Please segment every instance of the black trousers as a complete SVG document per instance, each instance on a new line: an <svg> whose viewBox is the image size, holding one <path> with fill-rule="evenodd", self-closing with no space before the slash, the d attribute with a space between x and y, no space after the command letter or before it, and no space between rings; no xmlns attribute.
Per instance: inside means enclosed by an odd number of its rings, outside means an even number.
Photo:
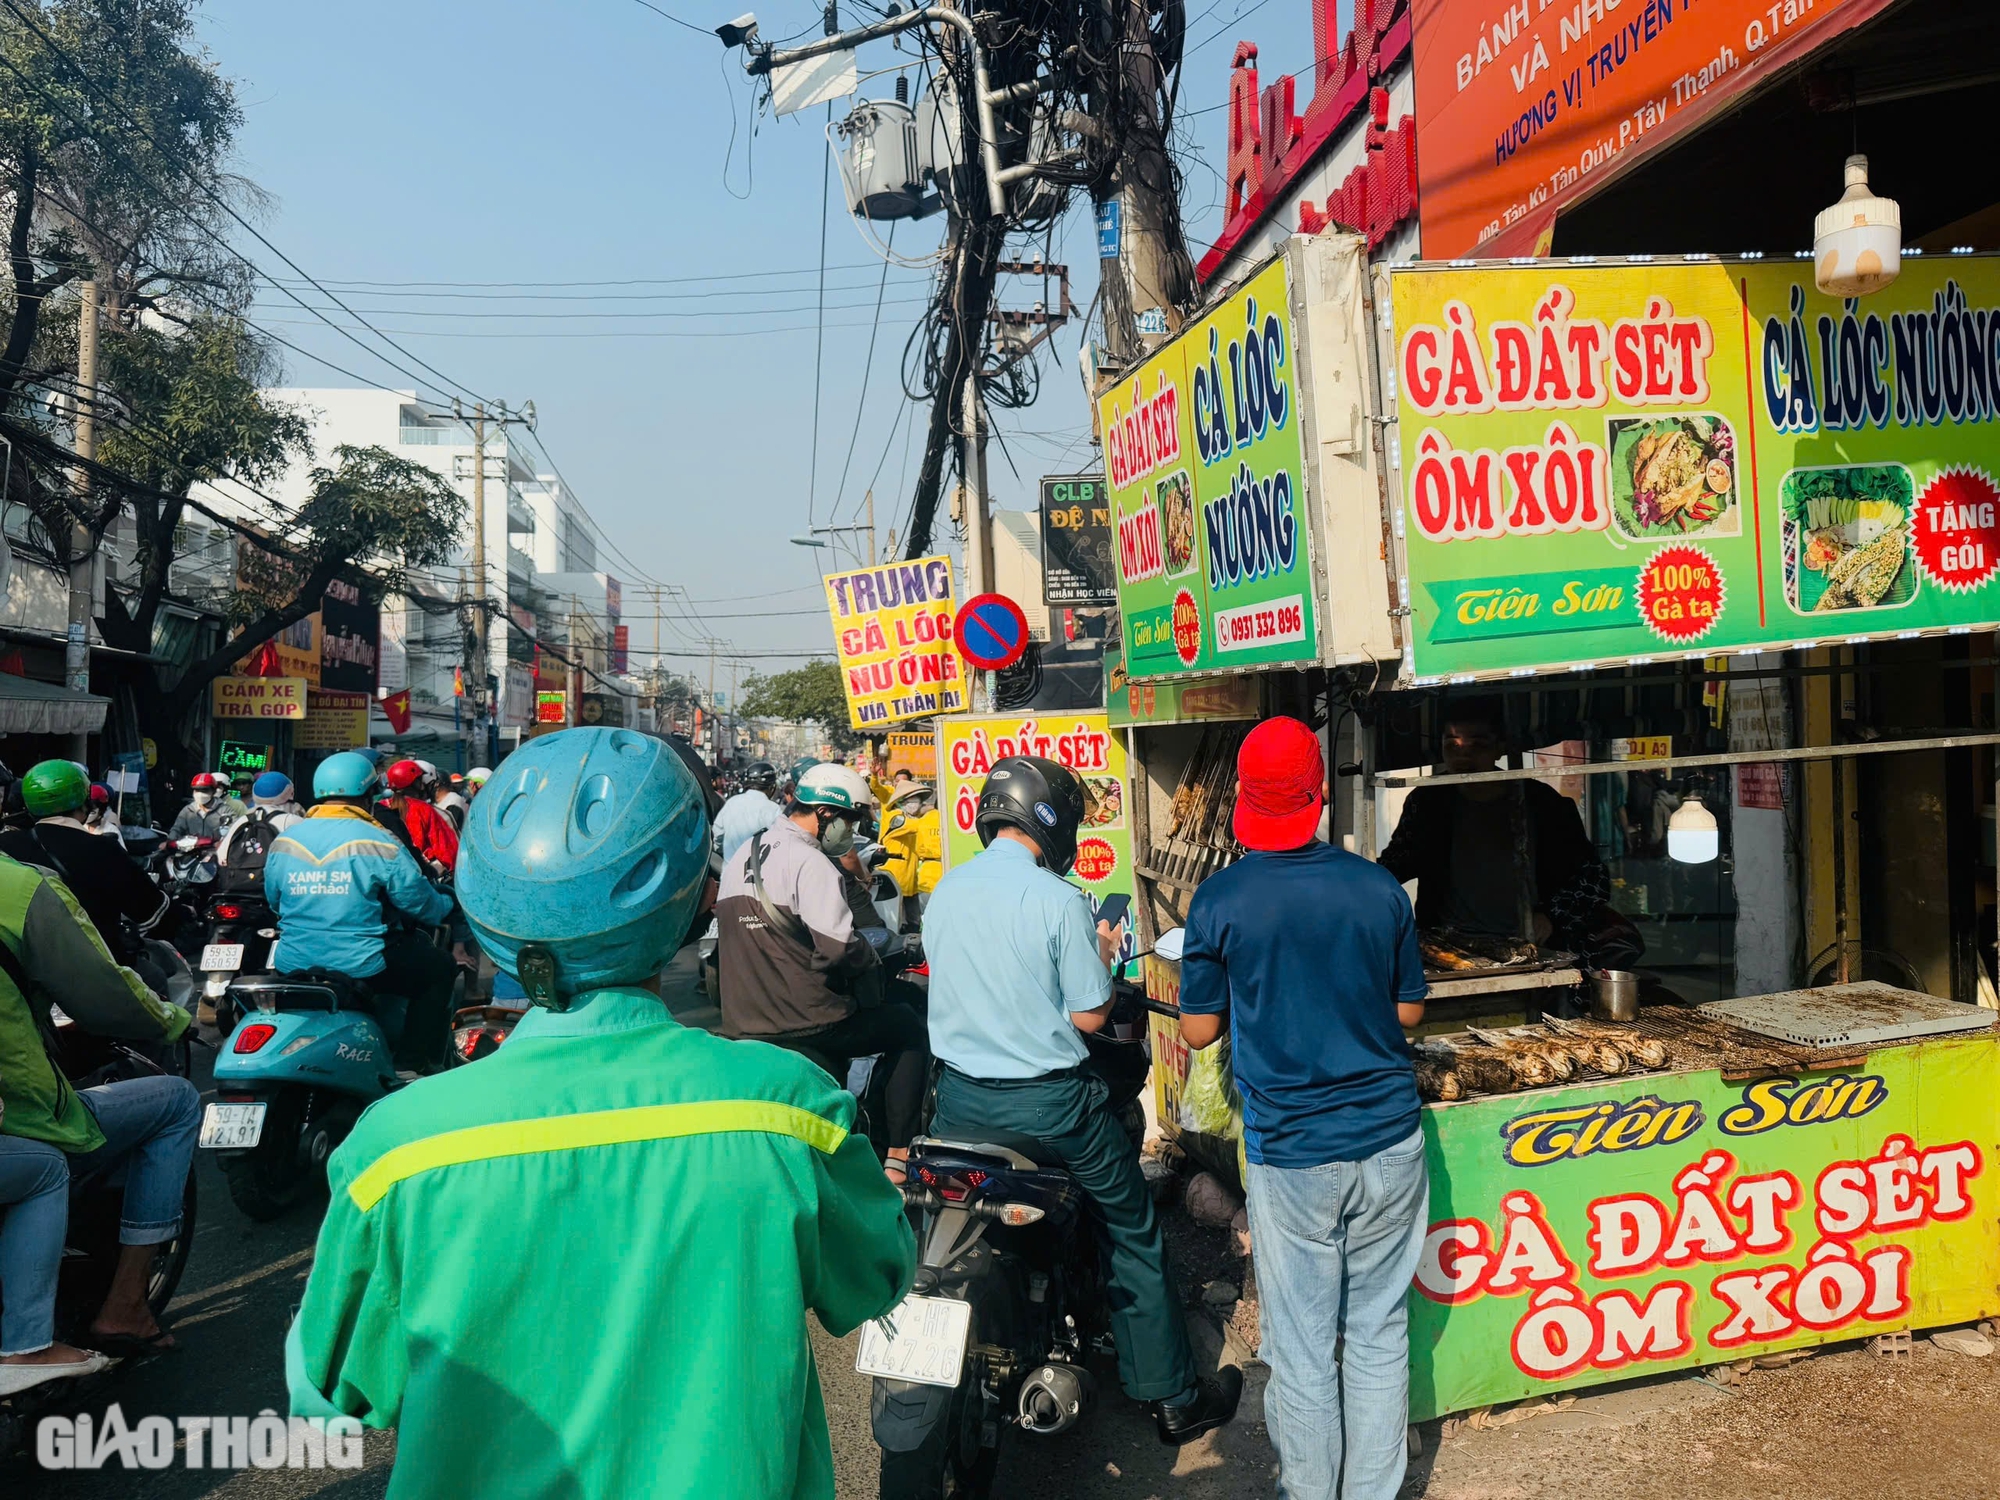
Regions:
<svg viewBox="0 0 2000 1500"><path fill-rule="evenodd" d="M834 1026L807 1034L775 1035L757 1038L838 1067L853 1058L882 1055L878 1065L886 1147L905 1149L918 1131L930 1060L926 1019L916 1008L893 1001L859 1010Z"/></svg>
<svg viewBox="0 0 2000 1500"><path fill-rule="evenodd" d="M420 1069L440 1065L447 1055L450 1035L450 1002L457 966L449 954L438 949L428 934L405 930L388 933L383 944L384 969L369 981L378 990L403 997L407 1003L403 1024L393 1044L398 1066Z"/></svg>

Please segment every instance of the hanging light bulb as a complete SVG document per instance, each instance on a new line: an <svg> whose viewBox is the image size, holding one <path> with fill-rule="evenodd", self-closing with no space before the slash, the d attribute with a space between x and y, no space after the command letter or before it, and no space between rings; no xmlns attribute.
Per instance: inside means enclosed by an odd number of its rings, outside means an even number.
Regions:
<svg viewBox="0 0 2000 1500"><path fill-rule="evenodd" d="M1847 157L1844 168L1846 188L1842 198L1816 216L1814 251L1816 286L1828 296L1861 296L1879 290L1894 281L1900 272L1901 226L1899 203L1875 195L1868 183L1868 159L1858 154Z"/></svg>
<svg viewBox="0 0 2000 1500"><path fill-rule="evenodd" d="M1706 808L1699 793L1690 793L1671 817L1668 825L1667 850L1670 858L1678 862L1697 864L1711 862L1719 856L1719 828L1713 813Z"/></svg>

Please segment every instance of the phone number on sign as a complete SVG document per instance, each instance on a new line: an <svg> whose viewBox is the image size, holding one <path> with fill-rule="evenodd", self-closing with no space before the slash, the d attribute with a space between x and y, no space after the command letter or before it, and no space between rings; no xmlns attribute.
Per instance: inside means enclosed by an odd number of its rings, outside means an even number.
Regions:
<svg viewBox="0 0 2000 1500"><path fill-rule="evenodd" d="M1217 651L1224 653L1305 639L1303 596L1292 596L1285 599L1220 611L1214 615Z"/></svg>

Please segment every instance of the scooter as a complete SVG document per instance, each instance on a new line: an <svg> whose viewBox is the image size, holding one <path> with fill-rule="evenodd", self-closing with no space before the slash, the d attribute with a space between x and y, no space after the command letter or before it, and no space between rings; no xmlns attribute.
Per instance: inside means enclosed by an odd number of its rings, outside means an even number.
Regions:
<svg viewBox="0 0 2000 1500"><path fill-rule="evenodd" d="M1077 1426L1095 1396L1088 1354L1110 1344L1099 1246L1087 1194L1040 1142L1011 1132L986 1130L964 1140L920 1138L912 1144L903 1196L916 1217L919 1260L910 1296L863 1330L855 1369L875 1377L870 1413L880 1454L880 1500L983 1500L990 1492L1002 1432L1009 1426L1037 1437L1056 1436ZM1144 1084L1144 1055L1128 1043L1095 1042L1091 1050L1120 1110L1129 1110ZM1122 995L1112 1018L1142 1009L1136 996Z"/></svg>
<svg viewBox="0 0 2000 1500"><path fill-rule="evenodd" d="M89 1345L88 1328L108 1290L121 1252L119 1237L126 1163L115 1161L88 1172L73 1173L70 1186L68 1222L57 1287L56 1328L58 1338L81 1347ZM188 1076L190 1057L187 1042L147 1050L88 1034L59 1012L52 1015L51 1059L80 1087L167 1073ZM27 1445L40 1415L72 1408L81 1387L77 1381L59 1379L0 1400L0 1462ZM184 1190L179 1233L157 1247L146 1287L147 1302L156 1316L163 1315L185 1273L197 1225L196 1175L190 1171Z"/></svg>
<svg viewBox="0 0 2000 1500"><path fill-rule="evenodd" d="M205 916L205 940L198 958L202 974L201 1001L214 1011L214 1024L224 1033L231 1031L239 1018L228 998L229 986L239 972L259 973L268 967L270 952L277 936L274 913L262 895L248 891L239 893L219 893L208 899Z"/></svg>
<svg viewBox="0 0 2000 1500"><path fill-rule="evenodd" d="M323 1186L326 1162L369 1104L402 1086L387 1039L399 1032L407 1002L401 997L375 992L344 974L316 969L298 974L240 974L228 983L223 1003L241 1018L216 1056L215 1099L206 1106L198 1146L216 1151L233 1201L250 1218L264 1222L281 1216L309 1191Z"/></svg>

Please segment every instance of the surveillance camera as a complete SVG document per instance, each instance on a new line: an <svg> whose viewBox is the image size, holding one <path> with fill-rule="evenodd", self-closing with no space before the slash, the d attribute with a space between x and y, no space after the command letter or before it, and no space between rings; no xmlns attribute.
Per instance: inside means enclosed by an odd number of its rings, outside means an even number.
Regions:
<svg viewBox="0 0 2000 1500"><path fill-rule="evenodd" d="M757 20L754 13L746 13L732 21L716 28L716 33L726 47L732 48L749 44L757 35Z"/></svg>

